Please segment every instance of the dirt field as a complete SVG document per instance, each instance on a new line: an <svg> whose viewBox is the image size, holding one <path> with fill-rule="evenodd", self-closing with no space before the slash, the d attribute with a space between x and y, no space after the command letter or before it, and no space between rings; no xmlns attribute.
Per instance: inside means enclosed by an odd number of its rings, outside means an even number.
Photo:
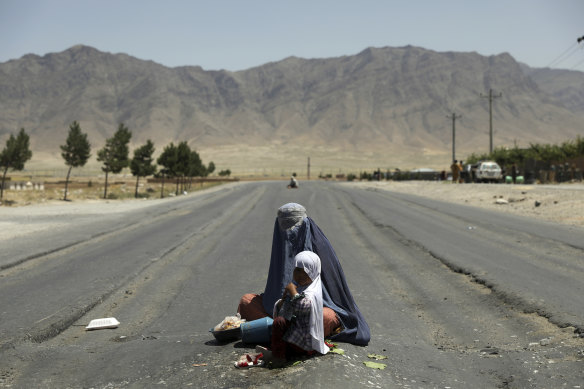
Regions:
<svg viewBox="0 0 584 389"><path fill-rule="evenodd" d="M569 225L584 226L584 183L569 183L557 185L517 185L495 184L453 184L449 182L411 181L396 182L392 181L381 181L379 182L365 182L347 183L347 185L355 185L418 195L446 201L495 210Z"/></svg>

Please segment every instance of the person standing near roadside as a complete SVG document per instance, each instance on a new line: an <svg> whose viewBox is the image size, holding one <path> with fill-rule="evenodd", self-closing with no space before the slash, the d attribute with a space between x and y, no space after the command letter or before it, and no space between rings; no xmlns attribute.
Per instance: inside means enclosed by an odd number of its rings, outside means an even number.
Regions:
<svg viewBox="0 0 584 389"><path fill-rule="evenodd" d="M458 183L459 179L460 167L457 160L454 160L451 166L452 178L452 183Z"/></svg>

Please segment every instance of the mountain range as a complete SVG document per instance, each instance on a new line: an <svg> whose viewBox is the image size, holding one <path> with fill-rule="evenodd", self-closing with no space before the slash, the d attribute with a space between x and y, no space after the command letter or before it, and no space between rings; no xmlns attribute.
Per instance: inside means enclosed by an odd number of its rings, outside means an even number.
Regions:
<svg viewBox="0 0 584 389"><path fill-rule="evenodd" d="M218 167L229 166L233 172L302 169L310 156L315 169L403 168L448 166L452 157L453 113L456 132L456 158L489 151L489 90L495 96L492 100L493 139L494 147L528 147L530 143L560 143L584 135L584 72L555 69L534 69L518 62L508 53L485 57L474 52L437 52L413 46L400 47L368 48L357 54L333 58L307 59L292 57L242 71L205 70L198 66L169 67L123 54L112 54L79 44L65 51L41 56L32 54L0 64L0 140L3 144L8 135L23 127L31 137L31 146L37 165L58 163L61 144L65 141L70 123L76 119L88 136L95 155L122 122L133 132L132 145L136 147L151 139L159 152L170 142L186 141L207 160L213 160Z"/></svg>

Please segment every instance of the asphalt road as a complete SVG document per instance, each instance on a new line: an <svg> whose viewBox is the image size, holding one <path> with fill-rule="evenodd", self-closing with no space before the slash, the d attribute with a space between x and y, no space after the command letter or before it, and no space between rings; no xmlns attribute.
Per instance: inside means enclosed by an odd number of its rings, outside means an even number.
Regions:
<svg viewBox="0 0 584 389"><path fill-rule="evenodd" d="M151 203L147 206L113 213L79 213L62 216L30 216L21 223L59 222L59 228L6 241L0 252L0 387L25 388L261 387L557 388L584 388L584 268L584 230L527 219L395 193L324 182L301 183L300 189L288 190L282 181L230 184L214 190ZM225 316L234 314L240 296L246 292L262 292L267 274L276 208L290 201L301 203L329 238L340 259L352 292L371 329L372 339L367 348L338 343L344 353L314 357L283 369L236 369L232 363L254 347L240 342L217 343L208 331ZM91 319L115 316L121 323L117 329L90 331L83 329ZM367 368L368 354L383 355L384 370Z"/></svg>

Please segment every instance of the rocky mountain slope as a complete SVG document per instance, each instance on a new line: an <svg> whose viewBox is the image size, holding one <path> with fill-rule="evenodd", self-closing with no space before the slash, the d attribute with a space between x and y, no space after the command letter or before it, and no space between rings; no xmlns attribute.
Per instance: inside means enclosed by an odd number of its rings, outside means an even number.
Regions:
<svg viewBox="0 0 584 389"><path fill-rule="evenodd" d="M577 114L584 112L584 73L579 71L559 69L539 68L541 69L525 67L524 70L527 76L533 79L544 93L550 94L567 108Z"/></svg>
<svg viewBox="0 0 584 389"><path fill-rule="evenodd" d="M312 150L329 156L342 154L355 159L375 158L389 164L413 165L422 160L431 165L434 157L448 164L452 145L452 122L446 115L463 115L456 122L456 146L459 153L488 152L489 104L485 96L491 88L503 96L493 101L493 114L495 146L527 146L531 143L558 143L584 134L584 96L582 89L584 73L529 69L519 64L508 54L486 57L476 53L436 52L416 47L369 48L356 55L318 59L287 58L281 61L238 72L208 71L196 66L170 68L123 54L104 53L88 46L75 46L65 51L42 56L30 55L0 64L0 142L23 126L30 135L33 152L38 156L58 156L71 122L78 120L95 149L100 148L122 121L134 132L133 144L138 145L151 138L159 151L169 142L187 140L192 147L220 160L233 160L232 166L246 162L236 160L264 150L264 159L249 161L249 165L274 163L285 156L276 150L295 150L308 155Z"/></svg>

